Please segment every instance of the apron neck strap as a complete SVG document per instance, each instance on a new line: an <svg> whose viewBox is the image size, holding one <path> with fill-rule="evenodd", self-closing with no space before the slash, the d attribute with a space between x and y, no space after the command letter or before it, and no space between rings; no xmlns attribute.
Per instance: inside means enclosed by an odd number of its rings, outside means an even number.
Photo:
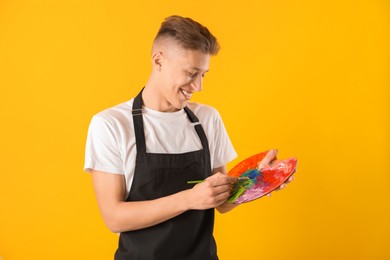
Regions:
<svg viewBox="0 0 390 260"><path fill-rule="evenodd" d="M135 98L133 104L132 112L134 129L135 133L136 141L137 154L145 154L146 152L146 145L145 140L144 129L142 113L142 93L144 88L142 88L142 89L139 93Z"/></svg>
<svg viewBox="0 0 390 260"><path fill-rule="evenodd" d="M202 144L203 149L207 151L209 151L209 149L207 137L199 120L191 110L186 106L184 109L188 116L190 120L194 125L196 131L199 137Z"/></svg>

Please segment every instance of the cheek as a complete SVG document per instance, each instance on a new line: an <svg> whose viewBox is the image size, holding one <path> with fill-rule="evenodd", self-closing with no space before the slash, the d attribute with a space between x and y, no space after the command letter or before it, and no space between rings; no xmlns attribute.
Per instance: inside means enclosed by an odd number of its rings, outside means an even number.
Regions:
<svg viewBox="0 0 390 260"><path fill-rule="evenodd" d="M191 84L192 80L190 77L181 77L183 78L179 78L177 81L177 82L180 87L185 86L189 86Z"/></svg>

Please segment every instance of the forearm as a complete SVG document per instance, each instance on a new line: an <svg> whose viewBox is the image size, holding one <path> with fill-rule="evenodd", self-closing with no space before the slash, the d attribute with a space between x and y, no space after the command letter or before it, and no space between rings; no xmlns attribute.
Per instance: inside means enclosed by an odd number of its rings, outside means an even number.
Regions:
<svg viewBox="0 0 390 260"><path fill-rule="evenodd" d="M186 198L186 191L183 191L169 196L147 201L130 201L132 202L121 201L115 204L109 214L104 217L106 224L111 231L116 232L121 232L135 230L149 227L158 224L174 217L188 210L188 204Z"/></svg>
<svg viewBox="0 0 390 260"><path fill-rule="evenodd" d="M169 196L147 201L137 201L127 202L123 200L125 196L126 191L125 187L124 176L119 174L113 174L97 171L93 171L93 182L98 205L104 221L109 229L114 232L121 232L146 228L158 224L174 217L190 209L199 210L203 210L217 207L226 202L230 192L230 184L236 180L233 178L221 173L217 173L210 177L205 181L194 186L193 188L182 191Z"/></svg>

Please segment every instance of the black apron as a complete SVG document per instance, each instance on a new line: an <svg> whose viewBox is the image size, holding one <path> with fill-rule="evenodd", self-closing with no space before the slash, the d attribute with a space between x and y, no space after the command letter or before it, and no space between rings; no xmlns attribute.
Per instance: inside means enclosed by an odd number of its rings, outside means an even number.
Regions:
<svg viewBox="0 0 390 260"><path fill-rule="evenodd" d="M155 154L146 152L145 138L142 113L142 90L134 100L132 111L135 131L137 152L134 177L131 189L126 201L140 201L151 200L170 195L194 187L186 182L190 180L199 180L209 177L212 171L210 161L210 154L206 135L198 119L188 107L184 108L189 119L193 124L203 146L202 150L178 154ZM115 254L115 260L217 260L216 245L213 235L214 217L214 209L207 210L190 210L159 224L146 228L133 231L123 232L120 235L118 248Z"/></svg>

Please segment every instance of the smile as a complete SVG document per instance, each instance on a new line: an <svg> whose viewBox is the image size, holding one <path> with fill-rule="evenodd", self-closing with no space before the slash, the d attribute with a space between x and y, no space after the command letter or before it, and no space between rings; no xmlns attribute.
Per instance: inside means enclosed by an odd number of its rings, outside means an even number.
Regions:
<svg viewBox="0 0 390 260"><path fill-rule="evenodd" d="M183 89L180 89L184 96L188 99L190 99L192 95L192 93L190 93Z"/></svg>

